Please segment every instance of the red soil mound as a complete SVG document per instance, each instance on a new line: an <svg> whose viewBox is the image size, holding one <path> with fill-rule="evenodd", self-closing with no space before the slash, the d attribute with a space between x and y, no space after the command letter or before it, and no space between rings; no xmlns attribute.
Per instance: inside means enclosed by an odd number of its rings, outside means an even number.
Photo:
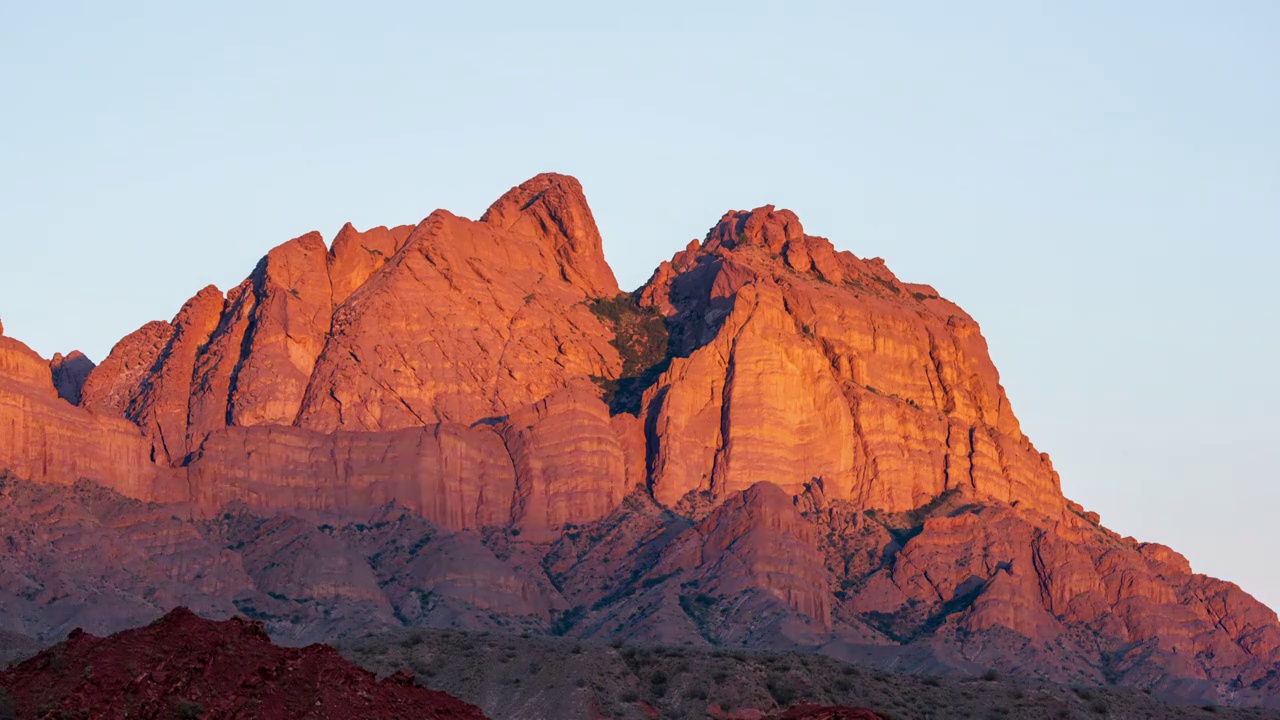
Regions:
<svg viewBox="0 0 1280 720"><path fill-rule="evenodd" d="M772 716L766 720L884 720L878 715L868 709L837 706L798 705L779 715Z"/></svg>
<svg viewBox="0 0 1280 720"><path fill-rule="evenodd" d="M360 718L375 720L382 718L484 720L480 710L449 695L420 687L406 670L383 681L344 660L332 647L319 645L293 650L273 645L260 624L240 619L218 622L201 618L181 607L151 625L101 638L76 630L64 642L0 674L0 688L11 697L18 717L139 718L312 718L318 720Z"/></svg>

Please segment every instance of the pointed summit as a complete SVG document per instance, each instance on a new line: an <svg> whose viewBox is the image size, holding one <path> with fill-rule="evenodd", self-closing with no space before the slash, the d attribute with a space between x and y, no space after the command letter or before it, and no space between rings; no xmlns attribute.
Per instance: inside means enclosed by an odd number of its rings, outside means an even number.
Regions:
<svg viewBox="0 0 1280 720"><path fill-rule="evenodd" d="M513 188L492 204L479 220L517 234L533 237L545 242L553 249L561 264L561 270L566 280L579 285L593 297L612 297L620 292L615 278L603 255L601 237L579 181L571 176L544 172Z"/></svg>

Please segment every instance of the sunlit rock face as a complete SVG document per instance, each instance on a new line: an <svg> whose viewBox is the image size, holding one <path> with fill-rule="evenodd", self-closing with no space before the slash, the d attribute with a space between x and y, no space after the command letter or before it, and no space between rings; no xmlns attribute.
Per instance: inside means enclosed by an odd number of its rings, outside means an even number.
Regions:
<svg viewBox="0 0 1280 720"><path fill-rule="evenodd" d="M678 356L646 395L646 412L654 421L651 479L656 497L669 504L696 490L719 496L767 479L795 492L816 478L830 497L851 500L861 507L898 511L916 507L954 487L965 484L985 495L1059 518L1065 509L1057 476L1046 455L1039 454L1019 428L975 321L928 286L900 282L878 259L867 261L834 249L826 239L805 235L794 213L766 208L727 214L701 244L693 244L660 267L640 292L641 301L668 316Z"/></svg>
<svg viewBox="0 0 1280 720"><path fill-rule="evenodd" d="M0 629L35 636L62 626L32 588L54 576L108 628L152 617L187 598L173 578L200 578L211 612L254 611L294 639L325 639L363 626L438 625L567 633L584 637L741 646L808 646L839 655L852 647L904 645L939 672L985 666L1071 682L1125 682L1204 701L1269 697L1280 691L1280 624L1273 613L1232 584L1199 576L1173 550L1117 536L1061 493L1058 474L1021 431L975 320L928 286L900 281L879 259L862 259L806 232L794 213L769 207L730 212L629 294L620 294L580 184L571 177L545 173L511 189L475 222L439 209L415 226L341 229L330 245L311 232L271 249L238 287L198 291L169 321L152 321L120 341L98 367L74 354L45 361L16 340L0 336L0 470L9 471L6 515L36 564L0 566L0 607L22 608L25 627ZM140 556L156 569L115 575L102 569Z"/></svg>

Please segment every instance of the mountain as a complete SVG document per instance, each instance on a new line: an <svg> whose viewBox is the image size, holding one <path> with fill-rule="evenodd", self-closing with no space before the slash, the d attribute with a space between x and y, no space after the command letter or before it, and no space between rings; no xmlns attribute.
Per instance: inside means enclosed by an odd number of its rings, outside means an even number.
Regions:
<svg viewBox="0 0 1280 720"><path fill-rule="evenodd" d="M812 649L835 657L924 672L974 674L986 668L1059 682L1136 685L1177 699L1280 705L1280 625L1275 614L1233 584L1198 575L1174 550L1111 533L1094 514L1065 498L1050 459L1022 433L975 320L929 286L900 281L880 259L861 259L805 232L794 213L769 207L729 212L633 293L619 293L580 184L570 177L545 173L508 191L475 222L438 209L416 226L340 231L329 247L313 232L272 249L242 284L225 293L205 287L169 321L151 322L125 338L86 376L84 362L45 361L16 340L0 336L0 468L7 468L0 521L24 553L0 560L0 606L16 608L4 630L51 640L73 623L110 632L185 603L217 618L243 612L293 642L346 637L364 627L443 626L715 646Z"/></svg>
<svg viewBox="0 0 1280 720"><path fill-rule="evenodd" d="M485 720L479 709L443 693L420 687L409 673L400 673L378 682L373 674L349 664L331 647L315 645L300 650L274 647L260 625L239 619L219 623L201 618L181 607L147 627L122 632L102 639L77 630L61 643L16 666L0 672L0 691L17 717L117 718L121 717L240 718L390 719L453 720Z"/></svg>

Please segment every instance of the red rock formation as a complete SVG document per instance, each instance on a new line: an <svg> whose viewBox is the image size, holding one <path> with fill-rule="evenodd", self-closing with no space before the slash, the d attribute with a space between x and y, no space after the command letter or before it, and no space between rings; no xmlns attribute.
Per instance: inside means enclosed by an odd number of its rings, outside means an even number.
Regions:
<svg viewBox="0 0 1280 720"><path fill-rule="evenodd" d="M173 325L162 321L152 321L120 340L112 349L107 358L91 372L82 389L82 406L96 413L124 417L131 403L141 394L143 383L148 379L174 332Z"/></svg>
<svg viewBox="0 0 1280 720"><path fill-rule="evenodd" d="M223 429L211 435L188 467L189 483L174 495L160 499L172 502L193 501L208 514L233 501L242 501L259 510L306 509L358 514L395 500L449 531L508 524L517 480L501 437L489 426L468 427L449 423L384 433L337 433L328 435L293 427L267 426Z"/></svg>
<svg viewBox="0 0 1280 720"><path fill-rule="evenodd" d="M512 413L503 424L503 438L514 465L517 493L511 517L530 541L554 541L563 525L592 522L607 515L618 506L627 492L627 463L624 449L610 421L608 410L594 389L576 388L554 394L540 402Z"/></svg>
<svg viewBox="0 0 1280 720"><path fill-rule="evenodd" d="M241 426L264 424L287 425L292 423L300 406L316 361L328 336L334 303L328 269L332 259L320 234L311 232L271 250L252 278L254 302L241 350L240 361L233 372L231 393L228 399L229 424Z"/></svg>
<svg viewBox="0 0 1280 720"><path fill-rule="evenodd" d="M119 343L85 388L87 408L125 418L143 428L157 465L184 466L191 483L161 482L151 499L196 502L208 512L235 498L260 508L338 509L396 499L451 530L514 521L521 530L548 541L565 522L589 522L611 512L631 485L645 482L643 426L610 418L589 379L617 377L623 368L611 332L585 301L618 293L602 254L599 234L576 179L545 174L511 190L476 223L439 210L415 228L376 229L361 234L346 225L328 250L315 232L272 249L249 278L222 298L214 287L200 292L168 323L154 323ZM479 422L500 427L506 447L495 447L491 431L466 427ZM433 440L385 432L431 427ZM340 440L319 435L339 430L363 432ZM566 430L579 434L568 443L555 436ZM510 489L512 465L520 482L514 495ZM342 461L325 449L354 454Z"/></svg>
<svg viewBox="0 0 1280 720"><path fill-rule="evenodd" d="M95 365L89 358L79 351L73 351L64 357L61 353L55 353L50 363L53 383L60 397L74 405L78 405L81 400L83 386Z"/></svg>
<svg viewBox="0 0 1280 720"><path fill-rule="evenodd" d="M52 375L49 363L23 343L13 338L0 336L0 379L15 384L23 385L32 393L43 397L58 396L52 382Z"/></svg>
<svg viewBox="0 0 1280 720"><path fill-rule="evenodd" d="M1259 693L1280 690L1280 622L1237 587L1198 575L1172 550L1116 537L1081 507L1064 499L1052 463L1022 434L975 321L928 286L901 282L877 259L863 260L805 232L794 213L769 207L726 214L708 234L662 264L635 296L621 296L601 251L600 236L577 180L549 173L511 189L476 222L437 210L415 227L342 229L329 249L315 232L273 248L245 281L227 293L203 289L169 322L153 322L122 340L82 384L66 358L51 365L16 341L0 336L0 465L33 480L67 483L87 477L135 498L172 504L233 547L258 593L238 598L282 626L337 633L326 619L337 606L373 624L399 621L518 626L658 641L752 643L905 643L1017 670L1160 687L1189 682L1209 694L1236 681ZM242 527L231 502L247 516L295 512L356 523L387 506L407 508L424 524L379 520L421 535L425 555L350 527L341 541L296 518Z"/></svg>
<svg viewBox="0 0 1280 720"><path fill-rule="evenodd" d="M1017 664L1033 664L1053 679L1076 682L1082 675L1102 683L1124 678L1141 685L1142 668L1160 665L1173 676L1218 682L1267 683L1280 660L1280 622L1272 612L1232 584L1192 574L1184 559L1163 546L1143 545L1091 524L1057 522L1045 525L1038 515L999 503L978 505L973 491L951 493L924 512L925 517L899 548L895 540L870 549L888 560L879 568L856 572L858 592L845 600L842 609L865 618L899 641L926 638L980 647L996 631L1011 631L1023 639L1012 649L983 648L984 661L1012 671ZM1088 658L1100 644L1118 658L1109 675ZM1076 638L1077 628L1091 628L1098 633ZM818 513L837 517L833 508Z"/></svg>
<svg viewBox="0 0 1280 720"><path fill-rule="evenodd" d="M1058 480L1046 456L1037 453L1018 427L975 322L928 287L900 283L879 260L865 261L833 249L828 240L805 235L794 213L767 208L727 214L700 245L692 245L661 266L640 293L643 302L669 316L678 358L644 397L649 416L656 418L651 482L656 496L669 503L696 489L722 495L767 478L797 491L804 482L820 477L829 497L854 499L862 507L903 510L921 505L951 487L965 483L1001 501L1019 503L1055 518L1064 512Z"/></svg>
<svg viewBox="0 0 1280 720"><path fill-rule="evenodd" d="M603 255L602 240L580 184L575 178L545 172L514 188L493 204L482 216L480 221L529 237L552 248L559 262L561 276L572 284L585 289L588 295L595 297L612 297L619 293L617 282Z"/></svg>
<svg viewBox="0 0 1280 720"><path fill-rule="evenodd" d="M72 716L86 719L127 717L294 718L341 719L360 717L372 720L398 718L484 720L480 710L447 694L422 688L407 670L380 682L373 674L348 663L331 647L316 644L299 650L274 647L262 626L239 618L222 622L207 621L184 609L176 609L152 625L101 639L77 629L62 643L0 674L0 685L12 698L19 717Z"/></svg>
<svg viewBox="0 0 1280 720"><path fill-rule="evenodd" d="M677 358L646 396L650 415L656 418L653 439L657 449L651 467L654 495L659 501L673 505L690 492L707 489L720 496L744 489L760 481L771 481L794 493L816 477L847 497L854 484L855 437L852 415L820 352L802 339L785 309L782 296L774 288L747 286L739 294L717 337L688 358Z"/></svg>
<svg viewBox="0 0 1280 720"><path fill-rule="evenodd" d="M171 323L172 331L164 348L144 382L140 384L136 395L125 410L125 416L139 426L153 444L155 461L161 464L180 463L188 454L188 403L192 390L192 379L197 352L208 342L223 307L223 294L212 286L208 286L186 303Z"/></svg>
<svg viewBox="0 0 1280 720"><path fill-rule="evenodd" d="M438 211L418 226L398 254L334 314L333 330L317 364L296 424L314 430L387 430L448 421L468 424L504 415L538 401L575 380L595 376L616 377L621 365L616 352L609 344L610 334L584 303L587 291L563 279L564 269L552 246Z"/></svg>
<svg viewBox="0 0 1280 720"><path fill-rule="evenodd" d="M689 570L700 592L735 597L751 589L764 590L799 614L817 620L826 630L831 628L831 600L828 575L822 555L818 552L815 529L796 508L791 495L772 483L760 483L729 498L696 526L675 541L651 574L659 577L681 569Z"/></svg>
<svg viewBox="0 0 1280 720"><path fill-rule="evenodd" d="M348 223L339 231L331 246L332 259L328 271L332 288L331 295L334 307L342 303L367 281L372 274L398 252L414 229L410 224L393 228L377 227L361 233Z"/></svg>
<svg viewBox="0 0 1280 720"><path fill-rule="evenodd" d="M62 399L54 388L50 364L17 340L0 336L0 468L34 480L69 483L83 477L93 478L135 497L151 497L156 484L157 468L149 461L149 448L136 427L127 421L95 415Z"/></svg>

